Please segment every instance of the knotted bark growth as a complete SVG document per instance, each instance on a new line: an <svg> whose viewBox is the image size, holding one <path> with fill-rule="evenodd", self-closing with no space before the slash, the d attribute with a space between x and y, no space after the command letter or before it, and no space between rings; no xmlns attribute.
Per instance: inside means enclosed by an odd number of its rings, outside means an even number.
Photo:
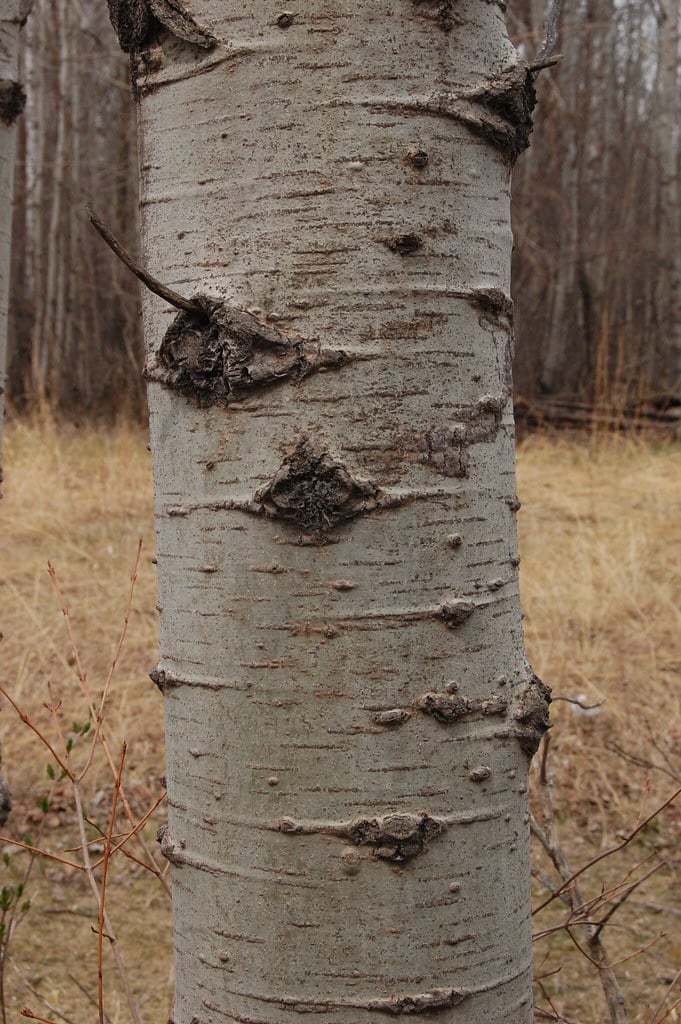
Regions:
<svg viewBox="0 0 681 1024"><path fill-rule="evenodd" d="M178 0L107 0L111 22L124 52L133 54L146 48L154 43L163 30L186 42L204 49L211 49L218 41L208 32L199 26L190 14Z"/></svg>
<svg viewBox="0 0 681 1024"><path fill-rule="evenodd" d="M322 349L318 342L291 337L249 313L204 295L195 295L191 300L198 312L181 311L169 327L161 343L156 365L147 367L147 376L181 392L203 406L242 400L261 390L285 381L297 382L315 372L330 369L339 369L349 361L349 356L341 350L331 351Z"/></svg>

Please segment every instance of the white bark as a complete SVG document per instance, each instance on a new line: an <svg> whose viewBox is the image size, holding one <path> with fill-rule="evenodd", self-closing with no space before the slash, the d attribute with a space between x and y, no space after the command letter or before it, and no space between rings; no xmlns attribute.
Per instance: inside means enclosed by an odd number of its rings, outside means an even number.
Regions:
<svg viewBox="0 0 681 1024"><path fill-rule="evenodd" d="M524 660L518 596L511 391L509 163L523 141L525 72L507 38L502 10L495 2L359 4L346 0L283 10L261 0L244 5L192 0L195 46L163 34L127 45L148 50L133 56L140 104L143 249L150 272L183 295L211 295L213 354L227 360L226 382L205 370L206 320L186 313L162 340L175 315L159 298L147 297L145 315L157 515L161 660L155 677L165 694L170 820L160 842L173 865L177 1024L226 1021L280 1022L314 1010L316 1022L367 1022L400 1012L430 1014L462 1024L532 1021L526 756L544 729L545 693Z"/></svg>
<svg viewBox="0 0 681 1024"><path fill-rule="evenodd" d="M3 0L0 16L0 467L1 461L3 423L10 267L13 179L16 133L15 123L23 105L23 92L18 81L19 35L24 5L18 0ZM0 468L0 482L3 477Z"/></svg>

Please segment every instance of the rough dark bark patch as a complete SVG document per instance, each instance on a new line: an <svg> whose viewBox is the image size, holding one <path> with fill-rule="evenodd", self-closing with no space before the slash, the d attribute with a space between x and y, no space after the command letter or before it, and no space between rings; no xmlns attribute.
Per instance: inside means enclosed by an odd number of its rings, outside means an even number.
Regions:
<svg viewBox="0 0 681 1024"><path fill-rule="evenodd" d="M448 725L463 719L478 717L504 716L508 708L508 701L500 695L496 694L484 699L478 698L468 698L456 693L450 693L428 692L417 699L414 706L417 711L433 717L442 724Z"/></svg>
<svg viewBox="0 0 681 1024"><path fill-rule="evenodd" d="M507 400L507 395L499 396L485 396L472 407L460 409L455 413L457 420L450 426L429 430L423 436L421 444L422 460L444 476L462 478L467 477L469 466L468 446L477 443L494 441L500 428L503 413Z"/></svg>
<svg viewBox="0 0 681 1024"><path fill-rule="evenodd" d="M7 79L2 79L0 82L0 120L8 127L13 124L23 111L26 101L26 94L21 84L17 82Z"/></svg>
<svg viewBox="0 0 681 1024"><path fill-rule="evenodd" d="M397 864L402 864L423 852L430 841L440 835L445 830L445 824L423 811L417 814L401 813L389 814L381 817L356 819L350 822L322 824L302 824L287 818L281 819L278 826L280 831L293 835L326 834L358 846L369 846L375 858Z"/></svg>
<svg viewBox="0 0 681 1024"><path fill-rule="evenodd" d="M517 158L530 144L530 136L533 128L532 115L536 102L533 73L527 65L521 63L490 79L482 88L466 94L466 99L480 105L483 113L479 119L471 118L465 119L471 130L485 138L506 154L510 164L514 164Z"/></svg>
<svg viewBox="0 0 681 1024"><path fill-rule="evenodd" d="M512 318L513 310L513 301L500 289L491 288L487 289L474 289L469 296L470 303L493 321L497 321L503 318Z"/></svg>
<svg viewBox="0 0 681 1024"><path fill-rule="evenodd" d="M285 460L268 484L257 492L255 501L267 515L290 520L319 539L323 539L333 525L371 511L382 506L380 489L372 483L356 479L325 451L317 449L305 438Z"/></svg>
<svg viewBox="0 0 681 1024"><path fill-rule="evenodd" d="M514 716L518 724L516 731L516 735L524 752L531 758L536 752L543 736L551 726L549 715L549 706L551 702L551 689L540 680L536 675L532 674L531 678L525 683L519 695L518 704Z"/></svg>
<svg viewBox="0 0 681 1024"><path fill-rule="evenodd" d="M404 257L413 255L422 247L423 243L422 239L415 233L406 233L404 234L394 235L384 239L384 244L392 251Z"/></svg>
<svg viewBox="0 0 681 1024"><path fill-rule="evenodd" d="M412 0L412 2L417 9L417 12L429 20L433 21L439 28L445 32L449 32L452 28L455 22L454 9L454 4L453 0Z"/></svg>
<svg viewBox="0 0 681 1024"><path fill-rule="evenodd" d="M287 336L274 326L264 323L251 314L204 295L195 295L191 300L204 314L181 311L166 332L159 349L156 366L146 368L147 376L181 392L203 406L228 403L248 398L255 392L286 381L295 382L324 369L338 369L349 361L348 355L341 351L322 350L317 342Z"/></svg>
<svg viewBox="0 0 681 1024"><path fill-rule="evenodd" d="M212 49L218 41L212 35L197 24L189 13L178 0L107 0L111 22L116 33L122 50L132 54L139 52L156 42L163 30L186 42L204 49Z"/></svg>

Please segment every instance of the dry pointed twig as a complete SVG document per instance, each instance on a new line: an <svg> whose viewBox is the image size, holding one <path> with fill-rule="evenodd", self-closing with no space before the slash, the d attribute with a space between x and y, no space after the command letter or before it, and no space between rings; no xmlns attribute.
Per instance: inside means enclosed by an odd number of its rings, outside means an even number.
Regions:
<svg viewBox="0 0 681 1024"><path fill-rule="evenodd" d="M96 709L87 681L87 677L82 665L78 648L73 631L68 607L54 566L48 562L48 572L59 601L66 625L77 675L86 700L91 719L94 723L92 746L86 767L88 768L94 754L94 745L98 741L107 760L114 782L116 778L116 766L105 736L102 730L104 702L100 705L100 711ZM133 834L137 836L149 863L144 865L155 875L169 896L170 886L165 875L165 871L157 866L153 855L143 835L139 833L131 806L123 787L120 789L120 799ZM131 576L125 615L126 619L114 655L114 662L107 677L105 692L109 685L126 631L133 594L136 582L142 542L139 541ZM82 771L78 779L84 775Z"/></svg>
<svg viewBox="0 0 681 1024"><path fill-rule="evenodd" d="M544 38L532 63L532 67L537 69L541 66L549 66L544 63L553 54L557 40L560 17L563 5L563 0L548 0L547 5L544 27Z"/></svg>
<svg viewBox="0 0 681 1024"><path fill-rule="evenodd" d="M116 813L121 787L121 782L126 753L126 744L123 742L117 773L115 778L111 812L102 862L102 872L100 886L100 896L97 929L98 942L97 953L98 1001L99 1024L105 1024L103 989L103 946L106 890L108 871L112 850L112 839Z"/></svg>
<svg viewBox="0 0 681 1024"><path fill-rule="evenodd" d="M547 905L564 892L569 896L572 914L588 905L581 894L576 880L585 868L577 872L571 870L564 852L555 835L555 816L552 797L552 777L546 753L542 764L536 769L540 774L537 795L541 805L546 830L541 829L535 821L533 831L540 840L563 882L543 904ZM596 926L590 922L581 925L587 936L590 954L585 954L596 966L612 1024L628 1024L628 1018L617 976L608 961L608 957L600 935L596 933ZM580 946L568 925L564 930L581 951ZM603 858L594 858L595 862Z"/></svg>
<svg viewBox="0 0 681 1024"><path fill-rule="evenodd" d="M5 688L0 685L0 693L7 699L14 709L21 721L31 729L41 742L48 750L66 776L70 776L71 774L65 762L61 759L45 736L41 732L31 721L28 716L14 700L9 694Z"/></svg>
<svg viewBox="0 0 681 1024"><path fill-rule="evenodd" d="M552 695L552 703L556 703L558 701L566 702L578 707L584 711L588 711L599 708L606 702L606 697L590 704L585 703L582 698L577 698L560 695Z"/></svg>
<svg viewBox="0 0 681 1024"><path fill-rule="evenodd" d="M24 985L36 998L40 1000L55 1017L57 1017L66 1024L76 1024L75 1021L67 1016L56 1007L51 1004L28 980L18 969L15 964L11 964L14 970Z"/></svg>
<svg viewBox="0 0 681 1024"><path fill-rule="evenodd" d="M109 247L127 268L131 272L151 291L174 307L197 316L205 320L206 312L190 300L164 285L156 279L133 259L105 225L95 214L92 207L88 205L86 209L91 224Z"/></svg>
<svg viewBox="0 0 681 1024"><path fill-rule="evenodd" d="M630 844L637 834L644 830L660 813L674 802L681 794L680 786L669 798L660 805L646 818L642 821L619 842L596 856L582 866L563 882L550 897L533 909L532 913L536 914L562 893L570 888L577 879L596 864L618 852Z"/></svg>

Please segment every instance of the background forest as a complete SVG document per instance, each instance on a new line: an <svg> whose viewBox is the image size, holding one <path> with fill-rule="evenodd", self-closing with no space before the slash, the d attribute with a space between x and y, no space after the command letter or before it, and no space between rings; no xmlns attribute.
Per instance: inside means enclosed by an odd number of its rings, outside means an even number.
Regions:
<svg viewBox="0 0 681 1024"><path fill-rule="evenodd" d="M4 870L0 895L0 1021L30 1018L72 1024L96 1012L100 968L108 1022L165 1020L171 1000L170 914L164 865L154 839L164 817L162 699L146 675L157 656L154 519L146 432L139 285L93 231L84 208L88 202L134 258L139 252L135 117L127 68L102 1L36 0L22 35L20 76L29 98L18 128L8 360L9 429L6 434L0 558L1 681L29 721L47 736L60 710L65 744L83 759L93 715L82 693L109 694L105 732L115 753L128 742L124 790L136 832L117 803L116 779L99 748L80 793L92 862L116 852L97 901L76 855L82 843L69 780L2 699L3 770L15 800L2 848ZM536 432L518 447L522 584L527 650L533 667L554 689L551 739L535 762L533 812L548 834L549 850L535 832L534 883L537 1019L572 1024L672 1024L681 1020L681 826L680 555L681 450L670 434L576 436ZM679 42L680 0L565 0L560 37L561 63L540 75L533 142L514 170L516 353L516 405L521 422L594 426L681 419L681 234ZM531 57L541 41L545 0L509 0L508 21L517 44ZM106 900L127 966L119 975L110 947L96 953ZM602 938L621 1006L608 996L590 938ZM565 900L560 879L580 872L581 899ZM23 848L28 838L48 854L34 857Z"/></svg>
<svg viewBox="0 0 681 1024"><path fill-rule="evenodd" d="M679 0L573 0L564 7L560 37L564 60L540 77L533 146L520 160L514 174L516 346L516 388L519 414L578 420L668 408L681 389L681 278L679 150L681 99L678 80ZM106 5L69 0L37 0L22 37L22 78L29 94L25 115L19 123L8 373L9 403L18 409L31 407L40 399L73 418L144 414L139 285L105 248L90 226L84 208L89 201L131 254L138 240L135 120L126 61L107 22ZM515 41L531 56L540 42L545 0L510 0L508 18Z"/></svg>

